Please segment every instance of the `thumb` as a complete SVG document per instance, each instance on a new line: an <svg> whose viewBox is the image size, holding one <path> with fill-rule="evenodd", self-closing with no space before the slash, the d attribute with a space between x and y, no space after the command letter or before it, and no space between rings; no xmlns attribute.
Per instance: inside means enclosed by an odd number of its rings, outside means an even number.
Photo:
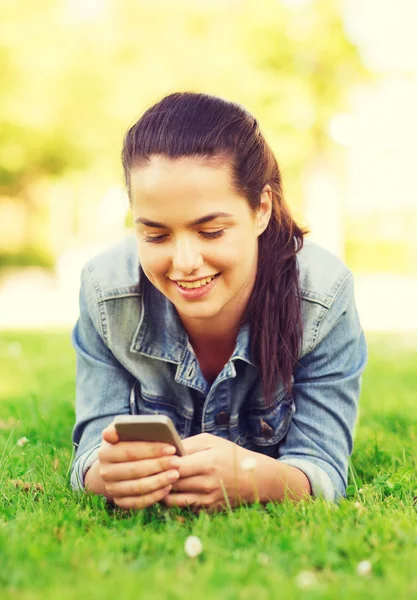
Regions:
<svg viewBox="0 0 417 600"><path fill-rule="evenodd" d="M112 423L106 427L102 432L102 438L107 442L113 444L119 442L119 438L117 432L113 423Z"/></svg>
<svg viewBox="0 0 417 600"><path fill-rule="evenodd" d="M183 447L187 454L194 454L194 453L210 449L213 446L212 441L206 432L202 434L198 434L182 440Z"/></svg>

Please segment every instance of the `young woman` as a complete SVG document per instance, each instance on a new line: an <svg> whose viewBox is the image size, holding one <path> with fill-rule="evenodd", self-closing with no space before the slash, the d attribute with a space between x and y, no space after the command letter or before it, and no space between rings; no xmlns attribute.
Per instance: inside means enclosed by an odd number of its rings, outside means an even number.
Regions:
<svg viewBox="0 0 417 600"><path fill-rule="evenodd" d="M76 452L70 480L75 489L89 488L123 508L143 509L155 503L215 511L231 504L320 496L332 501L344 495L360 390L360 380L367 358L366 344L355 306L352 274L338 258L302 236L284 200L278 164L252 116L240 106L206 94L179 93L168 96L151 108L126 133L123 150L123 165L136 234L88 262L82 273L79 319L71 337L77 353L76 423L72 434ZM112 422L116 414L168 414L182 438L187 455L172 456L173 447L163 443L120 442Z"/></svg>

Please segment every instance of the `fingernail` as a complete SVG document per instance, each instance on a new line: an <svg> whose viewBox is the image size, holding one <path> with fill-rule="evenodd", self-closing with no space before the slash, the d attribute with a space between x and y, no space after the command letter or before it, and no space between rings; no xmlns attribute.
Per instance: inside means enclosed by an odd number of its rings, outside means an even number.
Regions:
<svg viewBox="0 0 417 600"><path fill-rule="evenodd" d="M168 446L163 449L163 454L166 455L171 455L175 454L176 450L177 449L173 446Z"/></svg>

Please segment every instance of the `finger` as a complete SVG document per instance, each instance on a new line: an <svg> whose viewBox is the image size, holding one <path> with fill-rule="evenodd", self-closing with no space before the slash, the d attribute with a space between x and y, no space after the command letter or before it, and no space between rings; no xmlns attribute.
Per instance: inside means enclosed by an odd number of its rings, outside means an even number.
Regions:
<svg viewBox="0 0 417 600"><path fill-rule="evenodd" d="M158 502L161 502L167 495L171 489L171 485L166 487L155 491L149 494L143 496L123 497L113 497L113 500L116 505L123 509L141 509L146 508Z"/></svg>
<svg viewBox="0 0 417 600"><path fill-rule="evenodd" d="M101 464L99 474L106 482L115 481L123 481L142 478L174 468L179 469L181 465L181 460L178 456L156 458L154 459L147 459L136 461L120 463L107 463Z"/></svg>
<svg viewBox="0 0 417 600"><path fill-rule="evenodd" d="M152 476L133 480L106 483L106 492L113 497L125 497L140 496L152 493L157 490L165 487L171 484L179 478L179 474L177 470L169 470Z"/></svg>
<svg viewBox="0 0 417 600"><path fill-rule="evenodd" d="M115 444L115 443L119 442L119 438L117 432L113 423L112 423L106 427L102 432L102 439L111 444Z"/></svg>
<svg viewBox="0 0 417 600"><path fill-rule="evenodd" d="M229 509L226 503L221 501L216 501L211 495L181 494L170 493L166 495L162 501L167 507L172 507L189 508L192 512L197 513L201 511L206 511L209 513L214 513Z"/></svg>
<svg viewBox="0 0 417 600"><path fill-rule="evenodd" d="M201 507L209 507L212 502L210 495L204 494L183 494L169 493L164 499L164 503L169 507L188 507L192 508Z"/></svg>
<svg viewBox="0 0 417 600"><path fill-rule="evenodd" d="M204 475L208 473L210 469L211 463L210 454L209 456L210 449L198 451L192 454L188 454L181 457L181 469L180 474L182 478L186 478L193 477L200 475Z"/></svg>
<svg viewBox="0 0 417 600"><path fill-rule="evenodd" d="M210 449L213 445L212 437L216 437L210 434L206 433L202 433L182 440L183 446L187 454L192 454L199 451L204 450Z"/></svg>
<svg viewBox="0 0 417 600"><path fill-rule="evenodd" d="M166 455L163 450L170 448L171 455L175 454L175 447L162 442L132 441L125 442L121 441L116 444L107 446L105 445L101 448L100 459L103 462L112 462L112 463L133 461L159 457Z"/></svg>
<svg viewBox="0 0 417 600"><path fill-rule="evenodd" d="M214 490L208 483L207 477L196 476L192 477L188 477L186 478L182 477L176 481L173 485L172 491L176 493L188 493L205 494L209 493Z"/></svg>

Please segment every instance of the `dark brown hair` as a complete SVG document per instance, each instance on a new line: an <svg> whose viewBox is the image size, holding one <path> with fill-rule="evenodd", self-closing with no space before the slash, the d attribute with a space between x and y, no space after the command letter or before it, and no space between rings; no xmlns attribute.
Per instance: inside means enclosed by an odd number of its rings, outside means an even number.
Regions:
<svg viewBox="0 0 417 600"><path fill-rule="evenodd" d="M295 222L284 199L279 168L273 153L261 133L256 119L241 106L217 97L198 93L185 92L171 94L147 110L144 114L126 133L122 153L122 159L127 189L130 197L130 175L132 167L146 164L152 155L161 155L169 159L197 156L209 159L218 158L231 161L234 186L237 192L246 198L251 209L254 213L259 209L262 191L268 183L272 190L272 213L268 226L259 238L258 266L255 284L242 321L250 323L252 357L260 366L265 407L272 404L277 383L281 379L288 394L292 392L292 375L294 366L298 359L301 347L302 327L298 274L296 254L302 247L305 232Z"/></svg>

